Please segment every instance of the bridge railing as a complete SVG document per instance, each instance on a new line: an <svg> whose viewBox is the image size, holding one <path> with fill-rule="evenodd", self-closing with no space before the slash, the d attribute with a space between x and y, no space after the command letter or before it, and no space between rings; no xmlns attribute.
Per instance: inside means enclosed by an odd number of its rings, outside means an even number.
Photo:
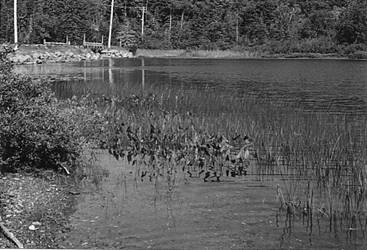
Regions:
<svg viewBox="0 0 367 250"><path fill-rule="evenodd" d="M102 49L104 48L103 41L103 35L101 42L87 42L86 39L85 34L83 38L83 42L82 46L88 48L98 48ZM43 44L45 45L56 46L60 46L71 45L70 41L69 40L67 36L65 42L50 42L46 41L46 39L43 40Z"/></svg>
<svg viewBox="0 0 367 250"><path fill-rule="evenodd" d="M99 48L103 49L104 48L103 41L103 35L102 38L101 42L88 42L87 43L86 38L84 33L83 42L83 46L89 48Z"/></svg>
<svg viewBox="0 0 367 250"><path fill-rule="evenodd" d="M70 45L70 41L68 40L68 36L66 36L66 41L64 42L47 42L45 38L43 41L43 44L46 45L56 46L57 45Z"/></svg>

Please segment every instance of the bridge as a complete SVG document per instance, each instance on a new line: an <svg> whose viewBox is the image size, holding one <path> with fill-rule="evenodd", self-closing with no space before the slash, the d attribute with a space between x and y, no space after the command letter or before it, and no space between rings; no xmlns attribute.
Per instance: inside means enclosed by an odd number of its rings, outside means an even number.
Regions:
<svg viewBox="0 0 367 250"><path fill-rule="evenodd" d="M87 42L85 37L85 33L84 35L83 40L83 45L85 48L89 48L93 50L97 50L95 49L102 50L104 48L103 41L103 35L102 38L101 42Z"/></svg>

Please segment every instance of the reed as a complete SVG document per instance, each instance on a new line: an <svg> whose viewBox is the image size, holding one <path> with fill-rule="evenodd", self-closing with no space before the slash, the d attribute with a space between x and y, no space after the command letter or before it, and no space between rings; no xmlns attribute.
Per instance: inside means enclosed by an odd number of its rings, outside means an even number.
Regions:
<svg viewBox="0 0 367 250"><path fill-rule="evenodd" d="M234 151L238 155L245 145L244 141L234 139L249 137L252 141L251 147L246 147L252 156L242 160L248 174L256 176L261 180L271 180L277 182L284 198L280 211L284 211L289 222L298 216L305 222L310 233L314 232L315 225L327 225L330 232L347 234L350 239L355 233L364 237L367 223L366 210L367 160L367 116L342 113L308 112L268 101L259 101L253 98L244 99L224 93L219 96L208 89L198 92L188 89L180 89L167 91L163 89L152 95L123 97L111 99L104 103L106 123L101 145L117 158L126 157L132 164L149 166L138 173L139 178L160 179L165 180L170 190L174 190L180 169L187 173L210 169L214 170L219 177L234 168L238 169L239 165L236 161L232 164L230 158Z"/></svg>

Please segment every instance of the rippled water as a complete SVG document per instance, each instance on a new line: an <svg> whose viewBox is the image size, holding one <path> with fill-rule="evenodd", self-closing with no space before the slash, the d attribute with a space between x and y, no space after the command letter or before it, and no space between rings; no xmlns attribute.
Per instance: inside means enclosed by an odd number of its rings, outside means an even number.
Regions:
<svg viewBox="0 0 367 250"><path fill-rule="evenodd" d="M55 90L59 96L68 97L85 93L105 94L109 95L114 94L123 95L132 93L169 91L173 90L210 92L216 95L240 98L251 98L261 101L266 100L276 104L289 105L303 110L354 113L366 113L367 107L367 61L336 60L236 60L200 59L142 59L112 59L101 61L63 64L31 65L17 66L17 71L22 73L47 76L64 79L55 85Z"/></svg>

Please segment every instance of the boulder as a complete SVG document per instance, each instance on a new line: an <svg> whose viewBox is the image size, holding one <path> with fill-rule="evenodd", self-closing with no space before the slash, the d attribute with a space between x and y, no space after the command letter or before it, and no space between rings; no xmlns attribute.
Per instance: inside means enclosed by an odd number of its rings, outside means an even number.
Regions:
<svg viewBox="0 0 367 250"><path fill-rule="evenodd" d="M12 59L13 62L17 64L22 64L33 61L31 56L29 55L16 54Z"/></svg>

